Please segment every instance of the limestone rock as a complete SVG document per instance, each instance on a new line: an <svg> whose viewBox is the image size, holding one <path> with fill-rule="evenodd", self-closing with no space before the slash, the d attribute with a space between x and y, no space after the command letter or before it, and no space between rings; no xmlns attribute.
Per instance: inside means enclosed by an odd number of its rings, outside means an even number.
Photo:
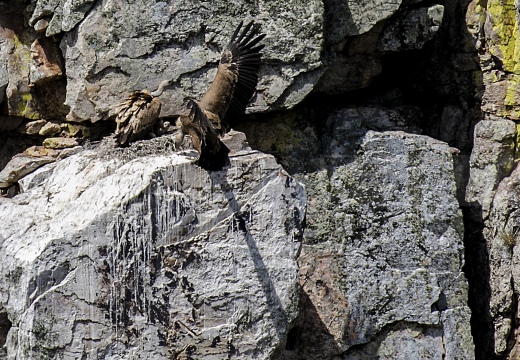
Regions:
<svg viewBox="0 0 520 360"><path fill-rule="evenodd" d="M348 36L359 35L371 30L376 24L392 16L399 8L402 2L401 0L331 0L326 2L326 12L327 20L330 25L327 30L327 39L332 43L340 42Z"/></svg>
<svg viewBox="0 0 520 360"><path fill-rule="evenodd" d="M365 133L369 130L381 131L390 130L401 130L413 133L420 133L421 129L416 124L422 115L418 108L402 106L391 109L376 107L334 108L327 111L318 111L304 107L287 114L280 114L256 121L250 118L247 123L240 124L238 129L246 134L249 142L253 148L268 152L274 153L285 168L292 173L300 173L316 171L333 166L339 166L352 159ZM318 125L313 119L325 119Z"/></svg>
<svg viewBox="0 0 520 360"><path fill-rule="evenodd" d="M77 140L74 138L54 137L50 137L52 138L46 138L43 142L43 146L47 148L54 149L58 149L71 148L77 146L78 144Z"/></svg>
<svg viewBox="0 0 520 360"><path fill-rule="evenodd" d="M199 97L204 93L213 79L216 69L214 65L220 57L220 52L227 43L238 22L249 18L237 18L236 14L259 13L255 17L266 37L263 42L266 46L263 52L264 63L276 64L262 68L257 93L250 106L250 111L263 111L273 106L290 108L300 102L312 89L321 74L321 56L323 37L323 5L321 1L260 2L257 10L245 3L234 5L233 13L229 13L221 2L213 2L204 7L194 7L191 1L183 1L171 3L143 0L132 3L117 1L93 8L79 25L65 35L61 45L65 58L67 81L67 96L66 103L70 108L68 119L74 121L96 121L110 117L114 105L127 93L137 88L156 88L161 81L169 77L177 83L161 96L166 100L162 108L163 116L178 113L186 96ZM303 22L298 19L309 19Z"/></svg>
<svg viewBox="0 0 520 360"><path fill-rule="evenodd" d="M34 108L32 101L32 97L29 86L29 73L28 69L30 61L30 48L20 40L17 34L10 29L3 29L1 34L2 40L0 43L0 53L7 58L7 73L8 82L5 91L7 99L8 115L24 117L30 119L37 119L41 116Z"/></svg>
<svg viewBox="0 0 520 360"><path fill-rule="evenodd" d="M231 357L267 359L279 348L284 348L290 324L298 313L298 271L296 260L301 244L305 202L305 188L284 173L271 156L252 151L242 151L231 156L231 167L225 171L208 173L190 163L192 158L173 154L169 148L173 141L168 137L162 137L121 149L114 149L105 144L41 168L23 193L11 199L0 199L0 211L3 225L0 229L1 275L6 281L0 283L0 303L12 323L7 338L7 357L20 359L93 358L108 356L114 359L136 357L154 359L187 358L222 358Z"/></svg>
<svg viewBox="0 0 520 360"><path fill-rule="evenodd" d="M47 163L55 161L54 156L58 154L43 152L37 152L33 149L28 149L28 151L18 155L14 156L0 172L0 188L6 188L17 182L21 178Z"/></svg>
<svg viewBox="0 0 520 360"><path fill-rule="evenodd" d="M424 7L407 11L403 13L399 16L388 21L379 40L378 49L382 51L401 51L406 50L421 49L425 43L432 39L439 29L442 22L444 11L444 6L440 5L434 5L429 7Z"/></svg>
<svg viewBox="0 0 520 360"><path fill-rule="evenodd" d="M31 63L29 75L29 78L31 85L37 85L60 78L63 74L61 61L58 54L58 49L55 43L52 41L44 39L36 39L31 46Z"/></svg>
<svg viewBox="0 0 520 360"><path fill-rule="evenodd" d="M378 132L368 131L362 138L357 154L342 165L330 169L298 176L306 185L309 204L304 246L300 260L302 285L317 319L321 319L319 336L314 336L316 325L302 321L299 331L302 335L300 352L308 355L304 359L327 358L340 354L346 359L386 357L393 360L417 353L421 359L434 359L445 353L446 358L473 358L473 346L469 323L470 313L467 305L467 284L462 272L463 260L463 229L462 216L455 195L453 152L446 144L424 136L395 132ZM328 342L336 346L318 346ZM318 353L324 348L330 353ZM428 337L418 336L426 332Z"/></svg>
<svg viewBox="0 0 520 360"><path fill-rule="evenodd" d="M482 63L489 63L483 68L484 72L485 91L482 96L482 108L484 112L501 117L505 117L515 120L520 119L520 77L519 73L520 63L518 52L520 45L520 34L518 26L518 17L519 7L518 2L505 2L498 0L491 0L484 3L474 0L468 6L466 21L475 43L475 48L487 50L480 52ZM491 56L492 62L487 59Z"/></svg>
<svg viewBox="0 0 520 360"><path fill-rule="evenodd" d="M490 315L493 321L495 331L494 335L495 353L499 356L503 355L506 349L510 346L511 332L516 331L513 327L517 310L517 305L514 301L520 287L520 254L518 248L520 237L520 168L517 167L510 176L504 179L497 188L489 214L489 219L486 223L484 233L489 254L490 277L489 282L491 290L490 309ZM518 340L515 340L515 347L518 347Z"/></svg>
<svg viewBox="0 0 520 360"><path fill-rule="evenodd" d="M33 135L38 134L41 129L46 125L47 121L45 120L37 120L35 121L31 121L26 123L21 127L18 130L18 132L30 135Z"/></svg>
<svg viewBox="0 0 520 360"><path fill-rule="evenodd" d="M61 128L59 124L51 122L47 122L39 131L39 135L46 136L51 135L55 135L60 133L61 132Z"/></svg>
<svg viewBox="0 0 520 360"><path fill-rule="evenodd" d="M4 100L5 94L5 90L9 82L9 76L7 68L8 68L8 56L0 42L0 102L1 104Z"/></svg>
<svg viewBox="0 0 520 360"><path fill-rule="evenodd" d="M46 27L46 36L50 37L64 31L69 31L81 21L95 2L92 0L82 0L78 1L70 0L37 0L32 16L29 22L32 25L38 30L41 24L40 20L50 19Z"/></svg>
<svg viewBox="0 0 520 360"><path fill-rule="evenodd" d="M494 120L482 120L475 126L474 133L474 145L470 160L470 175L466 193L466 201L480 205L482 208L482 215L485 220L489 213L495 192L500 182L504 177L508 176L515 166L515 144L517 132L516 125L513 121L505 119L498 119Z"/></svg>

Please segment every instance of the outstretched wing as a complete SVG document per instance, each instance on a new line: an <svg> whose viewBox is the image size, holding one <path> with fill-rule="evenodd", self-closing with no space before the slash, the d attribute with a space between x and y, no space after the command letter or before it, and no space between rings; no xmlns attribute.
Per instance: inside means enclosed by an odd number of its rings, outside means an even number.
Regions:
<svg viewBox="0 0 520 360"><path fill-rule="evenodd" d="M245 111L246 106L254 93L258 80L258 71L261 61L261 51L265 45L257 45L265 36L265 34L259 34L259 29L251 22L246 25L242 32L238 35L243 24L242 21L233 34L229 43L223 52L221 58L214 81L200 102L201 107L206 111L215 114L222 124L214 124L215 128L221 133L227 130L227 124L233 124Z"/></svg>
<svg viewBox="0 0 520 360"><path fill-rule="evenodd" d="M156 122L160 112L161 104L157 98L153 98L148 92L134 92L123 102L117 108L118 114L116 118L117 127L116 130L116 140L119 145L126 145L130 142L144 137L150 130Z"/></svg>
<svg viewBox="0 0 520 360"><path fill-rule="evenodd" d="M200 154L198 162L199 166L207 170L219 170L230 163L228 157L229 149L219 140L219 135L201 107L199 103L192 99L188 100L188 108L190 108L190 112L188 116L182 120L182 131L191 135L193 146Z"/></svg>

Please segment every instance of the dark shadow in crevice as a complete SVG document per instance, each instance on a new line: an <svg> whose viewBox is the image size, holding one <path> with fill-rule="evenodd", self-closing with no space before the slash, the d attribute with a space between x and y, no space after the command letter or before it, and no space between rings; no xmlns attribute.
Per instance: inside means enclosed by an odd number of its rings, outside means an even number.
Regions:
<svg viewBox="0 0 520 360"><path fill-rule="evenodd" d="M6 358L7 354L5 352L4 347L6 343L8 333L12 326L12 324L8 317L8 316L7 312L0 312L0 358Z"/></svg>
<svg viewBox="0 0 520 360"><path fill-rule="evenodd" d="M308 294L301 288L300 297L300 312L298 317L295 321L293 327L289 330L285 344L285 348L278 350L271 358L275 360L303 360L326 359L338 354L342 352L338 346L334 338L321 318L314 304Z"/></svg>

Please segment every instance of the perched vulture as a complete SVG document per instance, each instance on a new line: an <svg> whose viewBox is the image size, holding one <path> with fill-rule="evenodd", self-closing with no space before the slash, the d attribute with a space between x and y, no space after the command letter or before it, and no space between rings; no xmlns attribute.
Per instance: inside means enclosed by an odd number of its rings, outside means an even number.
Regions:
<svg viewBox="0 0 520 360"><path fill-rule="evenodd" d="M258 70L260 66L261 52L265 45L257 45L265 36L265 34L259 34L259 29L250 21L239 35L243 22L240 23L233 34L229 43L223 51L214 81L200 101L189 100L188 105L189 111L179 117L177 121L180 131L175 140L177 148L182 143L183 137L187 134L191 136L193 147L200 153L198 165L207 170L218 170L229 164L228 154L229 150L221 141L219 137L226 132L231 124L245 112L245 108L255 91L258 80Z"/></svg>
<svg viewBox="0 0 520 360"><path fill-rule="evenodd" d="M117 114L116 121L116 142L121 146L128 145L130 142L141 139L150 133L158 118L161 107L161 102L157 97L161 95L165 87L171 83L171 80L164 80L159 86L157 90L151 93L149 90L136 91L130 94L127 99L119 104L116 109Z"/></svg>

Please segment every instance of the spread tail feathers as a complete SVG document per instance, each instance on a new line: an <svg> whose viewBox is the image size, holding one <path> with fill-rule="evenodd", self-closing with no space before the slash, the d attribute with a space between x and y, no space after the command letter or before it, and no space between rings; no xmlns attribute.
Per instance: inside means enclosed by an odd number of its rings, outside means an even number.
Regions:
<svg viewBox="0 0 520 360"><path fill-rule="evenodd" d="M217 152L210 152L208 148L203 148L198 159L197 164L202 168L208 171L217 171L221 170L225 167L230 165L230 162L228 154L230 150L229 150L225 144L218 140L220 145Z"/></svg>

